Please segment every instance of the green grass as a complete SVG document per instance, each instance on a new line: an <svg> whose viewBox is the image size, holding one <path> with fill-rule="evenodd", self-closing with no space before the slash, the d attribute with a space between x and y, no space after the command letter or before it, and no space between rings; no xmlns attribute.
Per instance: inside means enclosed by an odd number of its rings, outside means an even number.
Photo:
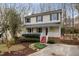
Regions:
<svg viewBox="0 0 79 59"><path fill-rule="evenodd" d="M42 49L46 47L46 45L44 44L39 43L35 43L35 47L39 49Z"/></svg>

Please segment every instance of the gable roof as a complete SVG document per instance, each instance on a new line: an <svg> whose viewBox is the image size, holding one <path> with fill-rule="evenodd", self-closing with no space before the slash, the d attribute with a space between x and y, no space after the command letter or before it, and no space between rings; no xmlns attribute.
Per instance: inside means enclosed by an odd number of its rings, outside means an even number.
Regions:
<svg viewBox="0 0 79 59"><path fill-rule="evenodd" d="M56 10L45 12L33 14L32 14L24 17L32 17L44 15L52 14L53 12L53 14L56 13L61 13L62 11L62 9L57 9L59 10Z"/></svg>

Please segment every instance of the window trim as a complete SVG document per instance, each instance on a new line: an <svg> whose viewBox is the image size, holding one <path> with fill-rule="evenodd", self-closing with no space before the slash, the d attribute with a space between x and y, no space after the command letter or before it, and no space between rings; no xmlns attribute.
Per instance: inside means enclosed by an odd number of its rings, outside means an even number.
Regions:
<svg viewBox="0 0 79 59"><path fill-rule="evenodd" d="M43 16L36 16L36 22L44 22L43 21ZM38 17L41 17L41 19L42 20L38 21Z"/></svg>
<svg viewBox="0 0 79 59"><path fill-rule="evenodd" d="M57 14L57 19L52 19L53 14L51 14L50 15L50 21L57 20L59 20L59 13L53 13L56 14Z"/></svg>
<svg viewBox="0 0 79 59"><path fill-rule="evenodd" d="M31 23L31 18L25 17L25 23ZM29 22L26 20L29 19Z"/></svg>

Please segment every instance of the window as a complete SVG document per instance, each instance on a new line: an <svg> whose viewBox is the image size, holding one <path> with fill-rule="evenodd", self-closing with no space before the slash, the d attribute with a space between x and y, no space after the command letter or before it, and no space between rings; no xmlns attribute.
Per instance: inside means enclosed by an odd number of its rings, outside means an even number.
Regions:
<svg viewBox="0 0 79 59"><path fill-rule="evenodd" d="M25 16L25 23L30 23L30 18L26 18Z"/></svg>
<svg viewBox="0 0 79 59"><path fill-rule="evenodd" d="M42 28L37 28L37 32L40 33L42 32Z"/></svg>
<svg viewBox="0 0 79 59"><path fill-rule="evenodd" d="M59 18L58 14L59 13L55 14L51 14L50 16L50 20L52 21L53 20L58 20L58 16Z"/></svg>
<svg viewBox="0 0 79 59"><path fill-rule="evenodd" d="M42 22L43 21L43 17L41 16L37 16L36 18L36 22Z"/></svg>
<svg viewBox="0 0 79 59"><path fill-rule="evenodd" d="M31 28L27 28L27 32L31 32Z"/></svg>

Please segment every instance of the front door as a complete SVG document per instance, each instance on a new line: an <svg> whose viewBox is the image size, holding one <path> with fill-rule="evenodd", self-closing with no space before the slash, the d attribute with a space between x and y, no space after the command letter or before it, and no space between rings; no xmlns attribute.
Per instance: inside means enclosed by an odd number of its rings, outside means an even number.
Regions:
<svg viewBox="0 0 79 59"><path fill-rule="evenodd" d="M48 33L48 28L46 28L46 36Z"/></svg>

